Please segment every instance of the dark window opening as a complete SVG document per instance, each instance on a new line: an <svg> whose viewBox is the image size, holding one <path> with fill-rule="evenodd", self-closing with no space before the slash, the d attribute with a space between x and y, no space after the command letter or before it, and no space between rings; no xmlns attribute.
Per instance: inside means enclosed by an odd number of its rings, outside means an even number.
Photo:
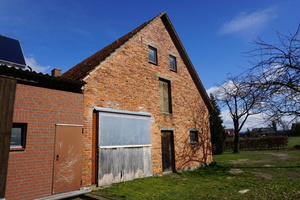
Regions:
<svg viewBox="0 0 300 200"><path fill-rule="evenodd" d="M149 62L157 65L157 49L153 47L149 46L148 49L148 58Z"/></svg>
<svg viewBox="0 0 300 200"><path fill-rule="evenodd" d="M190 142L193 143L198 143L198 131L190 131Z"/></svg>
<svg viewBox="0 0 300 200"><path fill-rule="evenodd" d="M177 69L176 57L170 55L169 57L170 63L170 70L175 71L176 73Z"/></svg>
<svg viewBox="0 0 300 200"><path fill-rule="evenodd" d="M25 148L25 144L27 128L27 123L13 123L11 138L10 147L12 149L23 149Z"/></svg>

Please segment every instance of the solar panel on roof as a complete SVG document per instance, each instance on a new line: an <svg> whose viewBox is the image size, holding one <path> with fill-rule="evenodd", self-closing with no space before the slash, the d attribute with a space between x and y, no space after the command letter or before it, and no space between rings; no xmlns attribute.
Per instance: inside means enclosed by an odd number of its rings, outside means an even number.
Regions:
<svg viewBox="0 0 300 200"><path fill-rule="evenodd" d="M1 35L0 36L0 59L1 61L5 61L9 63L20 65L25 67L26 65L26 64L22 50L20 43L18 40Z"/></svg>

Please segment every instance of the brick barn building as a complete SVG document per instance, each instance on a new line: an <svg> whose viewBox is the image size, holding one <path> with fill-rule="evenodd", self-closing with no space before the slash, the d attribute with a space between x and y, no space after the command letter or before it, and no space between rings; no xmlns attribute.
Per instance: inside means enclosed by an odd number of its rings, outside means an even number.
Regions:
<svg viewBox="0 0 300 200"><path fill-rule="evenodd" d="M96 185L100 186L141 177L194 168L212 161L209 124L209 112L212 108L206 92L179 38L166 13L164 12L125 35L67 71L61 76L68 79L86 82L83 90L84 100L83 186Z"/></svg>
<svg viewBox="0 0 300 200"><path fill-rule="evenodd" d="M213 109L208 96L167 14L163 12L117 40L70 69L59 77L45 75L4 66L0 66L0 100L8 104L0 108L9 114L0 116L12 116L11 121L6 119L4 128L0 127L0 137L6 138L0 143L9 148L0 149L1 161L5 164L0 168L1 182L7 186L0 188L0 198L13 199L26 199L47 198L54 195L91 187L107 185L121 181L184 170L193 169L212 162L209 122L209 112Z"/></svg>

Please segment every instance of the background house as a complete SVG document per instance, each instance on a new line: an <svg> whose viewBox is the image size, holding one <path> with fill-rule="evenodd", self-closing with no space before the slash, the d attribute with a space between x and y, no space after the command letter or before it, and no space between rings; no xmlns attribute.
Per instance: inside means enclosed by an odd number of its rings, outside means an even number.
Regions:
<svg viewBox="0 0 300 200"><path fill-rule="evenodd" d="M228 135L234 135L234 129L224 129L224 130L227 134Z"/></svg>
<svg viewBox="0 0 300 200"><path fill-rule="evenodd" d="M84 89L84 114L83 185L88 187L92 184L105 185L113 183L151 175L194 168L212 161L209 124L209 112L212 108L209 98L179 38L166 13L162 13L104 48L64 73L62 77L74 80L82 80L86 82Z"/></svg>
<svg viewBox="0 0 300 200"><path fill-rule="evenodd" d="M273 128L269 127L264 127L260 128L254 128L252 129L252 133L251 133L254 137L257 136L273 136L275 134L275 130Z"/></svg>

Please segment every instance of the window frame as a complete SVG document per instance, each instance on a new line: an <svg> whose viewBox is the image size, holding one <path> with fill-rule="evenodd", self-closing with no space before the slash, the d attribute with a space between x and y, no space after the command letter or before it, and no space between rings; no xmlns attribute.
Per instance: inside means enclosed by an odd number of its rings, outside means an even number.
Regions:
<svg viewBox="0 0 300 200"><path fill-rule="evenodd" d="M171 81L163 78L159 78L159 92L160 106L159 104L160 108L160 111L161 113L170 114L172 113L172 102L171 85ZM167 83L168 85L167 97L163 96L161 92L161 82ZM163 109L165 107L162 107L161 102L165 100L163 99L167 99L168 103L168 109L167 111Z"/></svg>
<svg viewBox="0 0 300 200"><path fill-rule="evenodd" d="M20 135L21 133L20 139L21 137L21 144L19 145L13 145L11 144L12 140L10 142L10 150L25 150L26 146L26 142L27 130L27 125L29 124L25 123L13 123L12 128L11 138L12 136L13 138L13 128L21 128L21 132Z"/></svg>
<svg viewBox="0 0 300 200"><path fill-rule="evenodd" d="M158 49L152 46L148 45L148 62L152 64L158 65L158 63L157 50ZM154 54L155 61L151 60L150 57L150 50L154 52L155 56Z"/></svg>
<svg viewBox="0 0 300 200"><path fill-rule="evenodd" d="M190 137L190 142L191 144L195 144L199 143L199 139L198 130L190 130L189 139ZM192 137L197 137L195 139ZM194 134L193 136L191 135Z"/></svg>
<svg viewBox="0 0 300 200"><path fill-rule="evenodd" d="M170 69L172 71L177 72L177 60L175 56L171 55L169 55ZM173 58L174 63L173 61L174 65L173 67L172 65L171 58L172 60Z"/></svg>
<svg viewBox="0 0 300 200"><path fill-rule="evenodd" d="M151 146L151 141L150 122L151 116L145 115L141 115L138 113L134 115L132 111L130 114L126 113L122 113L112 112L114 113L106 112L101 112L101 110L98 114L98 120L99 118L98 125L99 129L98 136L98 143L101 148L130 147L134 147ZM106 123L108 119L111 122ZM128 126L127 124L131 124L133 126Z"/></svg>

